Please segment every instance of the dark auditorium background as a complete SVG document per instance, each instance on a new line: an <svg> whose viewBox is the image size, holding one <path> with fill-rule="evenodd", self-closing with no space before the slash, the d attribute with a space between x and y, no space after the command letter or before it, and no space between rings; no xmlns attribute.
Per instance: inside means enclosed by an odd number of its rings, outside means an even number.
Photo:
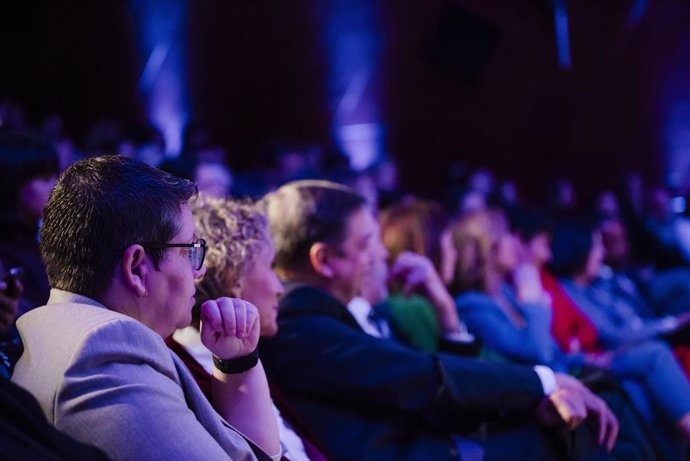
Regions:
<svg viewBox="0 0 690 461"><path fill-rule="evenodd" d="M358 136L368 137L399 164L402 185L414 192L429 196L456 160L472 168L487 164L501 176L514 178L527 197L542 194L549 179L566 174L584 194L610 187L628 170L639 170L648 182L687 181L689 176L674 174L674 169L687 167L690 150L690 3L686 0L546 0L232 1L98 1L10 2L0 7L0 35L2 42L0 97L11 96L25 103L30 121L54 112L63 114L70 135L81 140L90 121L106 116L131 124L145 123L152 109L142 81L151 57L146 42L170 13L169 8L182 15L166 39L180 50L178 77L186 118L207 127L228 152L231 167L239 171L256 166L263 144L275 138L338 146L335 132L341 124L366 127ZM566 12L571 67L559 53L558 8Z"/></svg>

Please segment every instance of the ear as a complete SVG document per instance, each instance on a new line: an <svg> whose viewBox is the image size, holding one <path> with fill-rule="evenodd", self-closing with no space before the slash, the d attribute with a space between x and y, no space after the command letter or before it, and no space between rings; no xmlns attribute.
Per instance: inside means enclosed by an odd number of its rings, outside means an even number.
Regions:
<svg viewBox="0 0 690 461"><path fill-rule="evenodd" d="M121 271L123 278L123 283L132 290L139 297L145 297L148 293L146 286L147 279L151 272L152 268L144 248L138 244L133 244L126 248L123 254L121 262Z"/></svg>
<svg viewBox="0 0 690 461"><path fill-rule="evenodd" d="M328 279L333 278L333 270L331 263L330 251L328 245L322 242L318 242L311 245L309 252L309 259L311 266L315 273Z"/></svg>

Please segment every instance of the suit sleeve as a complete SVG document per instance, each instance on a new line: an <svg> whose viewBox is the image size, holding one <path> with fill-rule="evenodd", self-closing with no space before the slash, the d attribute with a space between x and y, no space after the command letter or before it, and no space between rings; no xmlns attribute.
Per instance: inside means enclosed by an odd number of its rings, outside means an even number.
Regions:
<svg viewBox="0 0 690 461"><path fill-rule="evenodd" d="M199 422L187 404L170 356L162 341L158 341L147 332L143 335L131 322L113 321L98 327L85 340L72 358L70 367L66 370L63 383L56 396L55 422L57 427L73 434L88 433L89 440L115 459L129 459L150 460L156 459L217 460L229 459L229 455ZM246 459L255 459L247 447Z"/></svg>
<svg viewBox="0 0 690 461"><path fill-rule="evenodd" d="M508 365L485 363L477 360L445 355L436 355L419 352L393 342L371 337L325 315L283 319L278 336L262 342L262 356L271 380L275 380L280 387L292 392L308 393L316 398L336 399L340 402L351 400L358 404L382 405L410 413L416 413L435 424L454 430L508 413L531 411L544 396L538 376L531 368Z"/></svg>

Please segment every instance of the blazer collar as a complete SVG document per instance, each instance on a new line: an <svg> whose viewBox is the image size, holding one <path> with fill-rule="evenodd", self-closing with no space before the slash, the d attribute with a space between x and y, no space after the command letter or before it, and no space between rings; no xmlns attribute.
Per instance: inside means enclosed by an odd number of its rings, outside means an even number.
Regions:
<svg viewBox="0 0 690 461"><path fill-rule="evenodd" d="M106 306L93 299L83 295L63 290L53 288L50 291L50 295L47 304L83 304L106 308Z"/></svg>
<svg viewBox="0 0 690 461"><path fill-rule="evenodd" d="M333 317L358 329L360 328L358 323L343 304L337 299L325 291L310 285L302 284L288 284L286 287L286 292L281 299L279 306L279 317L282 318L305 315L320 315Z"/></svg>

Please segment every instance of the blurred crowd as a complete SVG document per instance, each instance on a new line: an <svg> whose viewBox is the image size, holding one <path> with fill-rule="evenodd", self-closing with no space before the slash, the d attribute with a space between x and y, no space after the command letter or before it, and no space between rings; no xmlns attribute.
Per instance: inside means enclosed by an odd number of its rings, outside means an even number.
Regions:
<svg viewBox="0 0 690 461"><path fill-rule="evenodd" d="M283 281L313 284L333 271L358 279L329 286L335 299L348 307L348 320L377 341L391 340L419 355L389 355L414 362L422 357L456 355L481 363L547 366L559 376L576 378L609 405L622 425L614 453L618 459L687 459L690 436L690 217L683 192L645 183L640 174L627 173L609 189L584 199L569 178L554 178L540 200L526 201L511 178L500 179L489 167L470 169L459 160L450 170L434 199L413 196L400 185L394 160L382 159L364 171L352 171L345 158L310 143L269 142L252 170L232 172L227 152L201 126L187 126L180 155L169 155L161 131L150 127L127 131L110 119L93 122L82 144L68 137L60 115L49 115L38 126L27 123L20 103L7 100L0 102L0 359L0 375L10 378L25 349L16 318L48 303L51 288L39 246L43 211L60 174L76 162L111 154L128 157L195 183L202 197L193 208L197 236L208 242L206 269L197 281L197 300L192 325L167 336L166 342L187 364L204 394L212 401L212 353L198 351L202 301L228 296L246 299L257 306L268 379L287 459L366 459L368 451L346 450L357 444L356 420L374 434L377 414L352 402L370 397L356 389L367 384L338 375L337 384L321 378L330 368L311 355L337 347L325 339L299 350L300 310L293 312L295 296L274 277L273 268ZM361 197L376 220L357 222L372 229L372 241L355 251L367 255L365 276L320 259L317 239L311 243L308 262L314 274L286 258L290 229L281 227L280 193L292 184L312 184L308 180L325 180ZM435 433L463 432L459 424L448 430L446 421L434 414L426 430ZM378 452L369 459L416 459L400 444L396 450ZM379 367L389 367L404 390L407 371L380 358ZM400 413L422 404L400 394ZM318 382L331 383L342 401L316 386ZM472 448L457 442L462 458L472 459ZM504 455L486 443L487 459ZM285 368L302 360L316 369ZM243 263L262 260L259 273ZM415 439L418 429L409 425L406 438ZM416 377L415 385L425 387L425 378ZM328 356L334 367L342 355ZM385 400L370 406L395 406ZM97 445L98 439L77 440ZM271 313L278 298L280 311ZM451 370L446 384L454 385ZM344 434L351 422L353 435ZM294 377L309 374L310 380Z"/></svg>

